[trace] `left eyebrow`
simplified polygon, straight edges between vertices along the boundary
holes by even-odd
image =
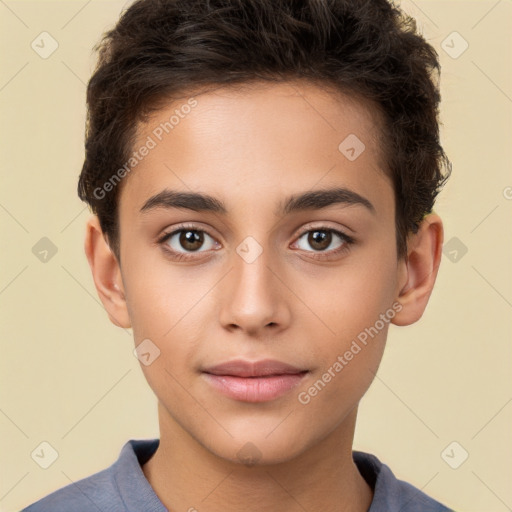
[[[366,198],[347,188],[326,189],[314,190],[293,195],[286,199],[275,212],[276,215],[287,215],[293,212],[327,208],[335,204],[356,205],[362,205],[372,213],[377,214],[373,204]],[[167,189],[151,197],[145,202],[140,211],[143,212],[159,208],[164,208],[168,209],[175,208],[218,213],[224,215],[228,214],[228,209],[222,201],[212,196],[200,193],[175,191]]]
[[[305,193],[297,194],[292,196],[287,199],[276,213],[288,214],[292,212],[325,208],[336,204],[357,205],[361,205],[368,209],[372,214],[376,214],[375,208],[369,200],[355,192],[346,188],[333,188],[331,189],[325,189],[309,191]]]

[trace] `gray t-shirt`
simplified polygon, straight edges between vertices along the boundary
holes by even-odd
[[[142,472],[141,466],[154,454],[159,444],[159,438],[146,440],[130,440],[123,446],[118,460],[106,469],[59,489],[26,508],[21,512],[168,512],[157,496]],[[353,450],[353,459],[361,474],[374,491],[373,501],[368,512],[453,512],[411,485],[396,478],[387,465],[382,463],[373,455]]]

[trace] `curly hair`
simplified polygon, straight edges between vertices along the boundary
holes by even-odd
[[[119,260],[118,187],[112,187],[108,194],[97,192],[129,159],[138,123],[163,100],[168,101],[202,87],[241,84],[261,80],[273,82],[302,79],[368,100],[377,106],[382,120],[381,149],[385,157],[385,172],[392,179],[395,195],[395,219],[397,252],[399,259],[407,255],[407,237],[410,232],[416,233],[424,216],[432,210],[436,196],[451,173],[451,164],[440,145],[439,134],[439,81],[440,67],[437,53],[417,31],[416,21],[387,0],[188,0],[136,0],[121,16],[116,26],[106,33],[95,48],[99,54],[98,64],[88,84],[85,158],[78,185],[78,195],[95,213],[113,251]]]

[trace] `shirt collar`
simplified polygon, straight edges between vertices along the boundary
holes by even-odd
[[[142,470],[142,465],[149,460],[159,446],[159,439],[147,439],[143,440],[130,440],[123,446],[119,458],[114,464],[114,477],[122,499],[128,510],[144,510],[148,512],[168,512],[161,502],[146,478]],[[405,507],[412,500],[423,500],[423,495],[428,502],[428,497],[419,492],[403,493],[404,485],[412,491],[412,486],[396,479],[390,468],[373,455],[358,451],[353,451],[353,459],[360,473],[372,489],[374,496],[368,512],[380,512],[386,510],[399,510]]]

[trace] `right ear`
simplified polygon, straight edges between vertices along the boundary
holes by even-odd
[[[111,321],[117,326],[124,328],[130,328],[131,324],[128,312],[120,268],[118,261],[108,244],[107,239],[100,226],[98,217],[94,215],[87,221],[84,248],[91,270],[93,278],[99,297],[103,304]]]

